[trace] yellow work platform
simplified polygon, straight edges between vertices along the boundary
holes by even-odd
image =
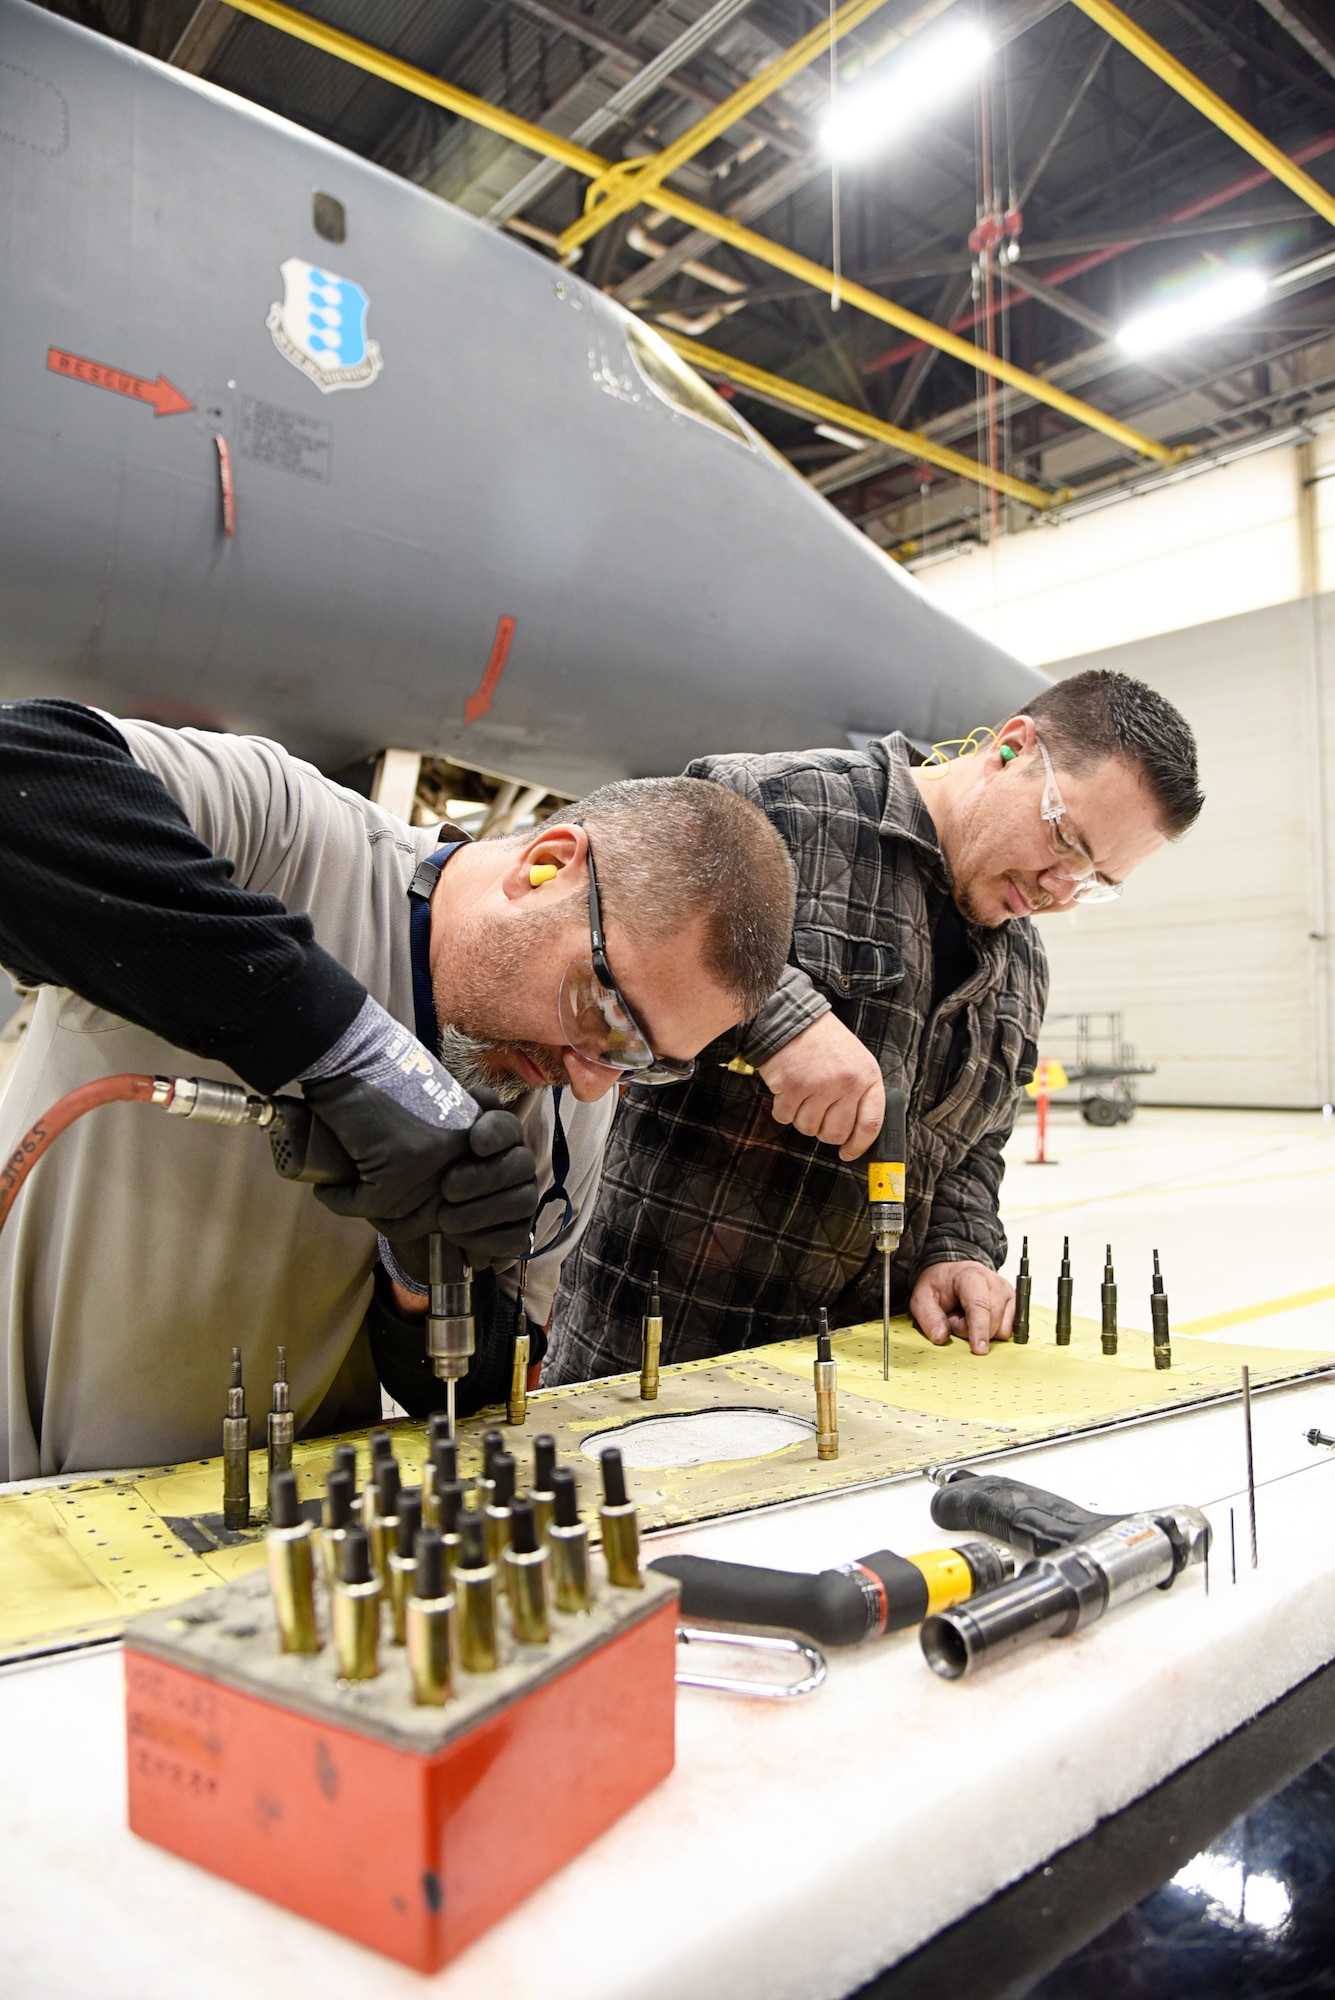
[[[1244,1362],[1255,1386],[1325,1372],[1329,1358],[1177,1336],[1171,1371],[1155,1370],[1149,1334],[1122,1328],[1117,1356],[1102,1355],[1098,1322],[1076,1319],[1070,1347],[1054,1346],[1052,1313],[1034,1307],[1029,1344],[1000,1343],[978,1358],[960,1341],[934,1348],[905,1319],[893,1323],[890,1380],[882,1381],[880,1323],[838,1331],[840,1457],[819,1462],[813,1432],[766,1456],[631,1473],[631,1486],[645,1529],[674,1526],[873,1482],[949,1459],[965,1459],[1237,1394]],[[178,1601],[263,1563],[262,1529],[230,1534],[221,1523],[222,1460],[212,1459],[162,1470],[72,1479],[0,1493],[0,1662],[115,1638],[135,1612]],[[525,1485],[533,1436],[549,1431],[579,1479],[582,1508],[597,1522],[596,1438],[641,1418],[668,1418],[714,1409],[764,1410],[814,1421],[813,1341],[801,1340],[663,1369],[657,1402],[640,1401],[637,1376],[621,1376],[535,1393],[524,1426],[503,1426]],[[318,1500],[338,1441],[360,1446],[363,1473],[370,1454],[364,1434],[297,1443],[293,1458],[303,1502]],[[504,1422],[504,1412],[493,1408],[459,1425],[460,1474],[467,1480],[479,1469],[481,1431]],[[405,1484],[418,1482],[426,1446],[425,1426],[407,1421],[392,1427]],[[267,1456],[258,1450],[251,1459],[252,1508],[262,1520]]]

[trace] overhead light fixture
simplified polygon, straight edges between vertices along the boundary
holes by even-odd
[[[1129,352],[1139,356],[1212,331],[1255,309],[1264,302],[1270,289],[1269,281],[1256,270],[1234,271],[1202,285],[1176,299],[1155,306],[1129,321],[1118,334],[1119,343]]]
[[[981,69],[993,49],[989,36],[976,23],[962,22],[918,42],[916,37],[907,51],[893,59],[879,77],[839,95],[835,108],[825,120],[821,135],[828,150],[841,160],[866,155],[889,144],[956,93]]]
[[[866,438],[832,425],[822,423],[814,425],[815,435],[851,450],[862,450],[868,441]]]

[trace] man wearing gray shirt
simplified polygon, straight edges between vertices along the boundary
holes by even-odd
[[[793,906],[792,864],[761,813],[735,797],[725,826],[715,802],[731,795],[689,779],[608,786],[534,834],[470,845],[455,830],[414,830],[265,741],[113,720],[71,702],[0,704],[0,964],[42,993],[0,1106],[0,1158],[69,1089],[122,1071],[213,1076],[267,1093],[296,1082],[355,1163],[356,1180],[317,1191],[276,1178],[262,1134],[210,1128],[116,1103],[80,1119],[33,1171],[0,1235],[0,1302],[7,1356],[0,1406],[0,1478],[158,1463],[216,1453],[229,1347],[241,1345],[248,1379],[268,1382],[277,1344],[286,1345],[299,1435],[375,1419],[381,1378],[415,1415],[434,1405],[436,1385],[421,1352],[420,1241],[439,1228],[477,1265],[513,1270],[558,1163],[566,1202],[543,1203],[526,1301],[530,1318],[545,1319],[561,1258],[587,1220],[620,1075],[673,1075],[774,987],[786,953]],[[479,1406],[490,1386],[481,1337],[478,1366],[460,1386],[460,1409]],[[590,856],[596,846],[606,936],[590,938]],[[396,1282],[377,1269],[377,1231]],[[447,1069],[423,1043],[447,1049]]]

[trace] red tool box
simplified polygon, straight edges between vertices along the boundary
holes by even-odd
[[[650,1572],[640,1590],[615,1589],[601,1581],[590,1613],[553,1617],[550,1645],[510,1648],[494,1673],[455,1675],[455,1696],[442,1708],[414,1707],[403,1647],[382,1646],[382,1672],[374,1681],[340,1681],[330,1647],[314,1657],[281,1654],[266,1579],[257,1574],[132,1622],[126,1637],[129,1821],[137,1834],[355,1940],[427,1973],[441,1967],[601,1833],[668,1774],[674,1762],[675,1582]]]

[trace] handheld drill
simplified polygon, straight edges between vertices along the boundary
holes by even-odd
[[[919,1636],[926,1660],[942,1678],[957,1679],[988,1658],[1047,1638],[1064,1637],[1151,1588],[1168,1589],[1184,1569],[1207,1559],[1212,1529],[1201,1511],[1183,1504],[1121,1516],[1094,1514],[1056,1495],[1003,1476],[971,1474],[966,1468],[944,1467],[930,1471],[939,1489],[930,1505],[934,1522],[953,1531],[964,1528],[996,1537],[1032,1557],[1009,1583],[926,1619]]]
[[[905,1225],[905,1167],[907,1147],[906,1126],[907,1102],[904,1090],[887,1085],[885,1093],[885,1113],[880,1135],[867,1159],[868,1195],[873,1240],[883,1259],[883,1380],[890,1380],[890,1331],[891,1261],[900,1244]]]

